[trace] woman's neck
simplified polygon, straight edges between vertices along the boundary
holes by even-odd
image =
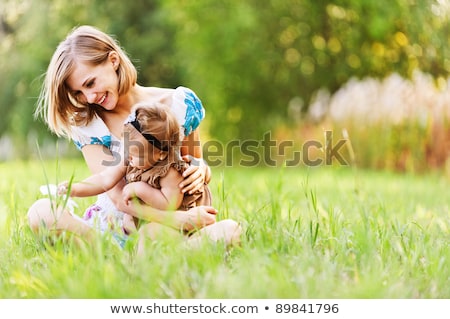
[[[145,88],[137,84],[131,88],[127,94],[121,96],[119,99],[114,111],[119,114],[123,114],[128,116],[131,112],[132,107],[137,103],[143,100],[143,97],[145,93]]]
[[[105,123],[112,135],[119,139],[122,133],[123,129],[123,124],[124,122],[130,114],[133,106],[138,102],[142,101],[143,91],[144,91],[141,86],[135,85],[130,91],[120,97],[116,106],[113,110],[109,111],[101,111],[99,115]]]

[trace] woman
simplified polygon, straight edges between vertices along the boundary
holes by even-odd
[[[204,116],[203,106],[193,91],[183,87],[172,89],[145,87],[137,84],[137,73],[135,67],[116,41],[106,34],[91,26],[82,26],[73,30],[57,48],[50,62],[36,112],[44,118],[50,130],[56,134],[73,140],[81,152],[92,174],[97,174],[109,166],[120,163],[116,156],[122,155],[120,139],[124,122],[128,117],[134,104],[141,103],[159,103],[170,105],[172,111],[181,125],[180,133],[183,139],[181,153],[185,159],[203,157],[197,128]],[[223,240],[226,244],[231,244],[239,240],[241,231],[239,226],[234,220],[215,221],[216,209],[206,206],[197,207],[185,212],[172,212],[159,210],[146,205],[132,205],[122,202],[122,191],[125,181],[121,181],[114,188],[98,196],[97,202],[89,208],[82,219],[48,199],[40,199],[32,205],[27,213],[32,230],[38,233],[41,225],[58,232],[68,231],[87,238],[91,237],[95,230],[105,231],[114,230],[117,234],[123,226],[122,221],[125,213],[149,222],[142,233],[154,240],[158,233],[166,232],[200,230],[187,239],[197,244],[204,234],[214,241]],[[179,186],[182,192],[194,193],[210,181],[204,178],[210,175],[209,167],[201,160],[197,161],[200,166],[191,165],[183,174],[184,179]]]

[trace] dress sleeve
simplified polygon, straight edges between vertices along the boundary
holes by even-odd
[[[91,145],[93,144],[102,145],[110,149],[111,147],[111,134],[102,119],[96,116],[87,126],[76,126],[72,127],[72,138],[74,143],[80,151],[85,145]]]
[[[172,110],[180,125],[180,138],[183,139],[187,136],[198,127],[205,116],[205,110],[203,106],[201,101],[193,91],[185,87],[177,87],[174,93],[172,105]]]

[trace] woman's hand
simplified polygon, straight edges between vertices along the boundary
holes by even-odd
[[[199,207],[192,208],[184,213],[185,219],[182,225],[182,229],[186,231],[190,231],[195,229],[199,229],[216,222],[216,214],[218,213],[216,209],[210,206],[197,206]]]
[[[192,194],[201,189],[205,183],[208,184],[210,180],[211,173],[210,168],[203,159],[194,157],[189,155],[185,155],[187,156],[183,156],[183,160],[190,164],[189,166],[183,174],[184,179],[182,183],[180,183],[180,187],[183,193],[187,193]]]

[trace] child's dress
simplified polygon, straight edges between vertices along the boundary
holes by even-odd
[[[184,87],[177,87],[174,92],[172,101],[171,110],[180,124],[180,139],[182,139],[196,129],[205,116],[205,111],[201,102],[192,90]],[[123,226],[123,219],[124,213],[117,209],[107,194],[104,193],[97,196],[97,201],[86,210],[83,218],[88,224],[102,232],[109,230],[114,230],[118,233],[122,232]],[[113,136],[101,118],[97,116],[86,126],[79,127],[77,126],[72,127],[74,144],[80,149],[86,145],[97,144],[105,146],[115,155],[124,154],[120,151],[122,146],[119,138]]]
[[[166,176],[170,168],[173,167],[181,174],[187,169],[188,165],[186,162],[181,159],[173,159],[169,160],[165,160],[157,163],[149,169],[145,170],[130,166],[127,167],[126,179],[127,183],[140,181],[148,183],[151,186],[157,189],[161,189],[160,180],[162,177]],[[192,194],[185,193],[183,200],[180,206],[175,209],[188,211],[191,208],[203,205],[211,206],[211,194],[207,185],[204,183],[204,187],[198,191]]]

